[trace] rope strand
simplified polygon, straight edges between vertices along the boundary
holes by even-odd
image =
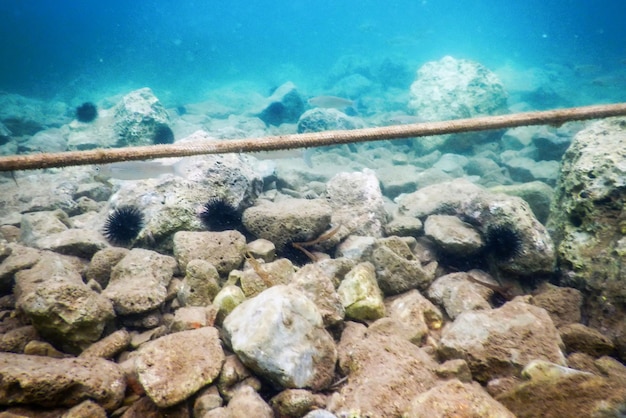
[[[241,139],[186,142],[174,144],[119,148],[113,148],[10,156],[0,157],[0,172],[95,164],[103,164],[121,161],[143,160],[167,157],[180,157],[209,154],[242,153],[313,147],[375,141],[489,130],[526,126],[547,124],[559,126],[565,122],[621,116],[626,116],[626,103],[601,105],[473,118],[453,120],[340,131],[331,131]]]

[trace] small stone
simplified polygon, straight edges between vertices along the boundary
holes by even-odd
[[[214,409],[221,407],[223,405],[223,401],[216,387],[214,386],[209,386],[198,393],[194,402],[193,409],[193,417],[204,417],[207,412]]]
[[[356,266],[347,274],[337,290],[337,293],[342,304],[344,306],[347,317],[361,321],[378,319],[385,315],[385,307],[383,301],[383,296],[376,282],[376,274],[373,264],[369,263],[361,263]]]
[[[467,362],[461,359],[454,359],[446,361],[439,366],[435,372],[440,378],[445,379],[455,378],[460,380],[461,382],[468,383],[472,383],[472,375]]]
[[[207,326],[208,322],[207,307],[193,306],[191,307],[183,307],[176,310],[174,316],[173,322],[170,327],[172,332],[176,332],[195,329]]]
[[[123,258],[128,254],[129,250],[125,248],[115,247],[107,247],[95,253],[91,259],[85,274],[88,281],[95,280],[102,288],[106,288],[109,282],[109,281],[113,267]]]
[[[173,240],[174,246],[174,255],[181,269],[186,269],[187,265],[191,260],[198,259],[204,260],[212,264],[222,276],[226,276],[231,270],[239,268],[243,262],[246,243],[246,239],[240,232],[232,230],[218,232],[206,231],[199,232],[187,231],[180,231],[174,234]]]
[[[271,241],[264,239],[257,239],[247,244],[246,249],[250,254],[254,258],[259,258],[263,259],[266,263],[273,261],[276,255],[276,250],[275,246]]]
[[[86,400],[73,407],[64,414],[63,414],[61,418],[83,418],[87,417],[92,418],[107,418],[106,410],[96,403],[90,400]]]
[[[274,416],[272,410],[269,406],[253,388],[247,385],[244,385],[236,390],[232,398],[229,402],[227,408],[232,417],[245,417],[249,416],[257,418],[273,418]]]
[[[325,407],[326,403],[325,397],[319,394],[315,394],[310,391],[302,389],[286,389],[275,396],[269,401],[272,408],[278,416],[293,417],[300,417],[305,415],[311,410]]]
[[[4,352],[23,353],[28,343],[38,338],[38,334],[35,328],[31,325],[27,325],[10,330],[0,335],[0,351]]]
[[[219,281],[219,274],[216,268],[208,261],[197,259],[193,259],[187,264],[185,277],[179,290],[177,295],[179,300],[183,306],[206,306],[210,305],[212,301],[220,290]]]
[[[34,340],[28,343],[24,348],[24,355],[32,355],[49,357],[54,358],[64,358],[68,356],[63,353],[59,351],[50,344],[46,342]]]
[[[223,320],[240,304],[246,299],[242,289],[236,286],[231,285],[223,287],[214,299],[213,304],[218,308],[218,312],[216,320],[216,324],[222,324]]]
[[[114,357],[129,346],[131,339],[129,332],[124,329],[122,329],[112,333],[99,341],[91,345],[82,352],[78,357],[99,357],[101,358],[110,359]]]
[[[477,253],[484,245],[481,235],[467,223],[461,221],[458,217],[445,215],[429,215],[424,224],[424,232],[426,236],[430,238],[446,253],[464,257]]]

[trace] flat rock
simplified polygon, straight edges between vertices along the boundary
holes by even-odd
[[[48,235],[37,240],[36,245],[39,248],[53,251],[62,254],[71,255],[87,259],[90,259],[97,252],[105,248],[109,245],[98,231],[87,229],[76,229],[72,228],[56,233]]]
[[[279,387],[288,388],[310,388],[316,390],[324,389],[332,382],[337,354],[332,336],[324,329],[322,318],[316,306],[302,293],[288,286],[278,285],[264,291],[255,297],[245,301],[235,308],[225,319],[223,327],[227,340],[236,354],[247,367],[263,376]]]
[[[174,255],[181,269],[186,269],[189,262],[194,259],[204,260],[212,264],[217,270],[219,274],[226,276],[231,270],[239,268],[243,262],[246,243],[245,237],[238,231],[230,230],[228,231],[215,232],[207,231],[199,232],[183,231],[177,232],[174,236]]]
[[[466,257],[476,253],[483,247],[484,242],[480,234],[470,225],[462,221],[457,216],[443,215],[429,215],[424,224],[424,232],[426,236],[432,239],[443,252],[454,255]]]
[[[488,299],[493,295],[493,290],[474,282],[469,279],[470,273],[461,272],[459,273],[451,273],[437,278],[428,289],[428,296],[435,302],[444,307],[445,311],[451,319],[456,319],[462,312],[474,310],[492,309]],[[484,282],[489,283],[487,277]]]
[[[150,398],[160,407],[167,407],[177,404],[195,393],[203,387],[211,383],[218,376],[225,358],[219,338],[218,330],[212,327],[204,327],[194,330],[182,331],[162,337],[144,344],[138,349],[138,355],[135,359],[135,367],[139,381]]]
[[[112,270],[110,282],[101,294],[112,302],[116,312],[121,315],[125,315],[143,313],[159,307],[165,300],[167,296],[167,287],[173,276],[176,266],[176,261],[171,257],[152,251],[133,247],[123,259],[118,262]]]
[[[37,405],[45,407],[74,406],[87,399],[93,400],[110,412],[120,405],[123,399],[126,386],[124,375],[117,364],[103,359],[95,358],[79,358],[57,359],[46,357],[4,353],[0,353],[0,370],[2,370],[2,379],[0,379],[0,404],[5,406],[18,404],[29,405]]]

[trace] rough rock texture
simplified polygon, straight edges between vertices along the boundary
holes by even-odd
[[[9,253],[0,264],[0,294],[4,294],[8,293],[13,289],[15,272],[16,273],[21,270],[30,268],[38,262],[41,256],[41,251],[29,247],[25,247],[17,244],[6,245],[6,249]]]
[[[557,185],[549,227],[553,229],[558,255],[558,262],[564,284],[581,289],[589,289],[596,295],[590,299],[590,326],[606,329],[611,336],[620,336],[620,352],[626,352],[626,314],[622,308],[616,308],[626,303],[626,264],[622,261],[626,252],[626,215],[623,208],[626,203],[626,157],[623,152],[616,152],[626,147],[626,118],[615,118],[597,122],[576,134],[571,145],[563,157],[559,180]]]
[[[93,280],[99,284],[102,288],[106,288],[110,279],[112,269],[120,260],[126,256],[129,250],[125,248],[115,247],[107,247],[95,253],[91,259],[89,264],[85,273],[88,282]]]
[[[15,276],[16,284],[14,291],[16,298],[16,306],[26,314],[39,333],[59,345],[70,349],[83,348],[100,338],[105,326],[114,316],[113,307],[107,299],[90,289],[83,282],[81,276],[68,261],[52,253],[45,253],[32,269],[19,271]]]
[[[462,221],[455,216],[443,215],[429,215],[424,224],[424,233],[436,243],[438,247],[446,253],[461,256],[469,256],[479,251],[484,246],[484,241],[478,232],[468,224]]]
[[[271,288],[237,306],[224,321],[223,327],[228,341],[234,351],[244,364],[279,387],[290,388],[308,388],[319,390],[328,386],[332,381],[337,354],[333,339],[324,328],[321,316],[315,305],[303,293],[282,284]]]
[[[444,307],[445,311],[452,320],[465,311],[491,309],[489,299],[494,291],[477,283],[472,282],[468,277],[470,273],[460,272],[462,273],[451,273],[437,278],[428,289],[428,296],[436,303]],[[491,283],[488,278],[481,279],[487,283]]]
[[[135,367],[138,379],[148,395],[159,407],[165,407],[177,404],[192,395],[204,386],[210,384],[218,376],[225,358],[219,338],[218,329],[210,327],[204,327],[194,330],[177,332],[157,339],[141,346],[135,359]]]
[[[347,317],[358,321],[373,320],[381,318],[385,315],[385,308],[383,300],[383,295],[377,283],[375,268],[370,262],[360,263],[348,272],[337,289],[337,293],[341,302],[345,309],[345,313]]]
[[[505,272],[521,277],[535,277],[540,274],[550,274],[554,271],[555,257],[553,242],[545,227],[535,218],[528,204],[518,197],[492,193],[464,179],[458,179],[425,187],[410,194],[401,196],[398,200],[398,210],[401,215],[416,217],[422,219],[432,214],[441,214],[456,215],[472,225],[486,238],[491,228],[504,227],[512,229],[520,237],[519,249],[508,258],[492,260],[493,266]]]
[[[55,359],[47,357],[0,353],[0,368],[2,375],[0,382],[0,405],[30,404],[48,407],[61,406],[74,406],[87,399],[92,399],[108,411],[114,410],[122,401],[126,386],[124,377],[120,367],[116,364],[103,359],[95,358],[85,358]]]
[[[445,359],[462,358],[468,362],[474,378],[480,382],[485,382],[498,377],[517,375],[532,359],[543,359],[565,366],[565,358],[561,351],[563,344],[558,333],[546,311],[526,303],[519,297],[497,309],[463,312],[454,321],[443,328],[439,352]]]
[[[300,117],[297,124],[297,133],[318,132],[329,130],[344,130],[360,128],[363,124],[359,119],[348,116],[344,113],[336,109],[330,108],[316,108],[305,111]]]
[[[200,157],[186,158],[177,163],[176,170],[181,175],[175,176],[170,175],[120,183],[120,189],[111,197],[107,206],[103,210],[104,214],[111,208],[127,205],[140,207],[145,219],[145,225],[138,235],[136,244],[162,252],[172,253],[172,236],[179,231],[201,231],[205,229],[198,218],[197,213],[207,201],[217,198],[222,199],[227,198],[227,202],[240,212],[252,205],[262,191],[263,181],[245,158],[238,154],[210,155]],[[200,131],[178,142],[189,142],[208,140],[208,134]]]
[[[329,228],[332,210],[328,204],[321,200],[293,199],[288,199],[274,203],[266,203],[246,209],[243,214],[243,223],[247,230],[257,237],[266,239],[273,242],[279,252],[288,244],[292,242],[304,242],[316,238]]]
[[[519,418],[543,417],[550,418],[575,417],[616,417],[623,416],[626,396],[626,386],[606,377],[563,367],[559,365],[544,361],[534,361],[525,367],[522,375],[527,379],[496,398]]]
[[[488,418],[517,418],[514,414],[488,395],[480,385],[464,383],[456,379],[452,379],[431,389],[415,398],[407,409],[401,416],[405,418],[418,417],[440,417],[453,416],[457,418],[471,418],[475,417]]]
[[[219,274],[216,268],[209,261],[198,259],[193,259],[187,263],[185,276],[177,296],[183,306],[206,306],[210,304],[220,290],[219,283]]]
[[[333,210],[332,215],[333,224],[337,225],[341,224],[349,229],[352,234],[379,237],[383,236],[383,227],[387,221],[387,214],[384,207],[384,203],[378,179],[372,170],[364,169],[363,172],[341,173],[336,175],[327,182],[326,193],[328,201]]]
[[[384,417],[399,416],[408,406],[412,399],[434,386],[436,379],[433,371],[437,364],[421,349],[403,338],[383,335],[376,332],[371,332],[363,325],[351,322],[347,322],[338,346],[340,371],[349,379],[329,400],[328,409],[338,416],[376,416]]]
[[[174,255],[181,269],[186,269],[188,264],[192,260],[197,259],[206,261],[212,264],[220,275],[227,275],[231,270],[239,268],[243,261],[246,242],[245,238],[239,231],[229,230],[230,231],[214,232],[209,231],[201,232],[180,231],[176,233],[173,238],[174,248]]]
[[[479,116],[503,114],[507,112],[507,94],[503,85],[496,75],[480,64],[475,62],[446,56],[440,60],[426,63],[418,70],[416,79],[411,86],[409,106],[413,113],[428,121],[467,118]],[[469,147],[472,143],[481,142],[487,142],[498,138],[499,132],[475,133],[463,135],[449,135],[438,140],[431,139],[429,149],[433,149],[437,146],[444,144],[457,150]]]
[[[62,254],[71,255],[87,259],[89,259],[97,252],[105,248],[109,245],[98,231],[71,228],[63,231],[40,238],[36,244],[37,247],[45,250],[50,250]]]
[[[614,350],[614,346],[610,339],[596,330],[579,323],[575,323],[562,326],[558,330],[565,346],[565,353],[578,352],[582,352],[594,357],[599,357],[611,354]]]
[[[542,284],[534,293],[530,303],[546,310],[557,328],[568,324],[581,322],[581,310],[583,302],[583,294],[578,290],[573,288],[559,287],[549,284]]]
[[[126,94],[116,106],[115,111],[115,122],[114,127],[115,131],[118,135],[118,146],[129,146],[154,145],[153,138],[158,126],[169,123],[169,118],[167,112],[158,99],[149,88],[142,88]]]
[[[406,327],[408,339],[412,342],[419,345],[426,336],[429,330],[439,330],[443,325],[443,316],[439,308],[423,296],[416,290],[411,290],[401,295],[386,300],[387,313],[389,317],[396,320]]]
[[[173,276],[176,266],[176,261],[171,257],[162,255],[150,250],[134,248],[112,269],[110,282],[102,294],[112,302],[116,312],[121,315],[144,313],[159,307],[164,301],[167,295],[167,287]]]

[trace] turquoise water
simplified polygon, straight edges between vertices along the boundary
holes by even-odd
[[[220,2],[204,0],[121,1],[69,0],[1,0],[0,9],[3,23],[0,27],[0,90],[38,98],[54,98],[67,101],[96,100],[148,85],[166,105],[202,101],[211,90],[227,84],[252,81],[261,90],[270,89],[290,79],[311,95],[328,92],[335,79],[349,72],[362,74],[381,86],[408,87],[420,65],[446,55],[478,61],[493,70],[507,66],[521,72],[530,68],[545,69],[571,88],[573,96],[585,92],[573,104],[625,100],[626,80],[626,2],[617,0],[591,1],[553,1],[363,0],[272,1],[256,0]]]

